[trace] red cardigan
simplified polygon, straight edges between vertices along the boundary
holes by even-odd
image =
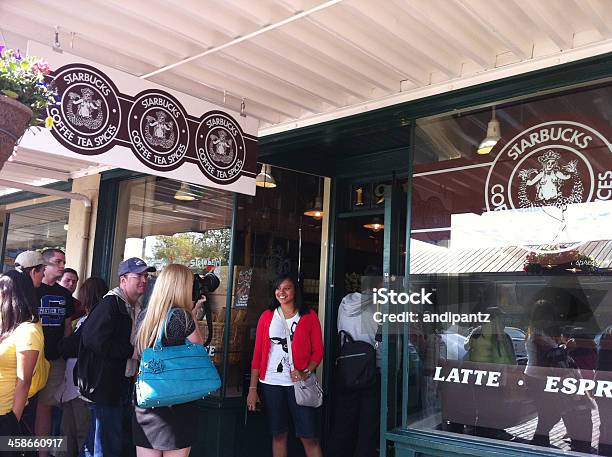
[[[323,347],[321,327],[316,313],[312,310],[301,316],[295,329],[292,341],[292,350],[295,368],[301,371],[307,368],[310,362],[314,362],[318,365],[323,360]],[[254,353],[251,368],[259,370],[259,379],[264,381],[266,372],[271,345],[269,335],[269,330],[274,314],[271,310],[267,310],[262,313],[259,319],[257,327]]]

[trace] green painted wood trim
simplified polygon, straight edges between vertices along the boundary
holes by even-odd
[[[26,191],[21,191],[15,193],[0,197],[0,205],[5,205],[19,202],[40,197],[44,193],[38,193]],[[72,180],[67,181],[63,181],[49,184],[41,187],[41,189],[50,189],[70,192],[72,188]]]
[[[92,261],[92,276],[97,276],[102,278],[110,285],[113,272],[111,272],[112,264],[112,255],[115,233],[115,226],[117,210],[119,190],[119,180],[101,180],[99,190],[96,228]]]
[[[410,258],[411,222],[412,218],[412,175],[415,146],[416,125],[412,124],[410,132],[410,138],[409,142],[410,146],[409,155],[409,173],[407,177],[406,218],[406,229],[405,240],[406,252],[404,268],[405,274],[405,284],[409,286]],[[402,409],[402,427],[406,428],[408,421],[409,387],[410,365],[409,346],[410,348],[410,326],[404,325],[402,335],[402,359],[404,362],[402,384],[402,405],[404,405]]]
[[[118,168],[101,173],[101,181],[112,180],[118,180],[131,179],[148,176],[148,175],[143,173]]]
[[[333,424],[333,404],[335,399],[334,390],[331,386],[334,386],[334,360],[337,337],[336,331],[338,310],[336,306],[337,301],[334,284],[335,266],[336,226],[336,213],[339,203],[339,199],[341,194],[337,180],[331,180],[330,199],[328,244],[327,253],[328,257],[327,280],[326,295],[325,300],[326,306],[325,319],[323,323],[324,344],[324,360],[325,362],[322,376],[323,386],[327,386],[324,399],[322,423],[323,427],[322,442],[324,446],[328,439],[334,439],[330,434]]]
[[[226,297],[226,311],[223,341],[224,349],[222,363],[222,378],[221,397],[223,400],[226,396],[227,380],[229,353],[229,344],[232,320],[231,317],[231,309],[233,292],[234,278],[234,260],[237,247],[237,220],[238,196],[235,192],[233,195],[233,206],[231,226],[231,240],[228,267],[228,273]]]
[[[1,263],[3,266],[5,257],[6,251],[6,244],[8,235],[8,231],[10,220],[10,213],[6,212],[4,215],[3,231],[2,234],[0,254],[1,256]]]
[[[384,215],[384,208],[377,208],[366,210],[360,210],[343,212],[336,215],[336,218],[341,219],[345,219],[358,217],[369,216],[377,216]]]
[[[430,431],[402,430],[398,429],[386,433],[386,439],[391,442],[399,444],[418,453],[443,457],[465,457],[469,456],[484,457],[543,457],[557,457],[567,455],[564,451],[524,444],[480,438],[467,435]]]
[[[389,326],[386,322],[383,327],[381,386],[380,449],[382,457],[386,457],[386,445],[385,432],[396,427],[398,402],[397,395],[397,368],[396,363],[398,351],[402,350],[397,345],[397,337],[390,335]],[[383,265],[383,278],[385,287],[389,287],[391,276],[398,274],[400,255],[399,250],[400,225],[399,220],[401,196],[401,189],[394,174],[391,184],[385,187],[384,230]],[[386,303],[383,307],[383,314],[391,311],[390,305]]]

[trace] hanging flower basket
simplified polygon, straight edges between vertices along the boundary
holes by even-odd
[[[12,154],[16,145],[28,127],[44,125],[48,128],[52,128],[53,123],[50,117],[44,118],[46,109],[50,106],[57,103],[57,93],[54,87],[44,78],[51,72],[47,63],[35,57],[25,57],[18,51],[14,51],[0,46],[0,170]],[[39,118],[42,113],[43,119]]]
[[[17,142],[22,136],[30,124],[33,114],[32,110],[18,101],[4,95],[0,95],[0,170],[11,155]]]

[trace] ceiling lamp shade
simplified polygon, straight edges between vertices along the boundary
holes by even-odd
[[[190,192],[191,190],[189,185],[185,182],[183,182],[180,187],[177,191],[174,196],[174,199],[181,201],[192,201],[196,199]]]
[[[256,186],[264,188],[273,188],[277,187],[276,181],[272,175],[271,165],[267,164],[263,164],[260,172],[256,178]]]
[[[312,208],[304,212],[304,215],[307,216],[314,218],[316,220],[320,220],[322,219],[324,214],[322,204],[322,199],[320,195],[317,195],[314,200],[314,203]]]
[[[500,139],[501,138],[500,131],[500,125],[495,116],[495,107],[493,107],[492,112],[492,117],[488,124],[487,129],[487,135],[485,139],[481,142],[476,152],[481,155],[489,154],[490,152]]]
[[[363,225],[363,227],[371,230],[376,233],[384,229],[384,225],[379,217],[374,217],[371,222]]]

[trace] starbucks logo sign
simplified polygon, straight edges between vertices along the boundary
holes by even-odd
[[[66,157],[96,156],[85,160],[101,164],[209,186],[253,195],[255,188],[257,138],[254,134],[256,123],[238,120],[214,105],[177,92],[167,92],[155,84],[110,69],[117,76],[116,83],[128,91],[122,93],[109,77],[99,69],[86,64],[70,62],[47,75],[47,80],[57,87],[59,100],[46,111],[54,120],[52,130],[37,138],[28,139],[32,148],[44,148],[44,143],[52,135],[62,146],[53,148],[54,153]],[[181,102],[192,109],[198,109],[197,114],[189,114]],[[241,125],[245,126],[248,133],[243,132]]]
[[[213,111],[206,114],[198,126],[196,133],[196,146],[198,165],[203,173],[214,182],[221,184],[228,184],[236,181],[240,176],[245,163],[246,148],[242,131],[240,127],[231,117],[224,113]]]
[[[49,108],[47,113],[54,119],[54,125],[52,131],[53,136],[68,149],[87,155],[94,155],[102,153],[113,147],[121,122],[121,111],[117,88],[105,75],[94,68],[84,64],[68,65],[59,69],[55,77],[55,83],[62,102]]]
[[[153,90],[148,90],[138,94],[128,116],[129,135],[132,149],[140,160],[146,165],[157,170],[173,170],[181,165],[187,152],[189,144],[189,130],[185,111],[179,102],[169,94]]]
[[[559,224],[559,233],[567,229],[566,211],[569,205],[598,201],[612,200],[612,148],[607,139],[599,132],[590,126],[575,121],[553,121],[536,125],[522,132],[503,145],[490,168],[486,181],[485,202],[487,211],[518,210],[540,212],[550,216],[550,224]],[[576,247],[580,243],[569,244],[560,248],[551,241],[550,252],[558,252]]]

